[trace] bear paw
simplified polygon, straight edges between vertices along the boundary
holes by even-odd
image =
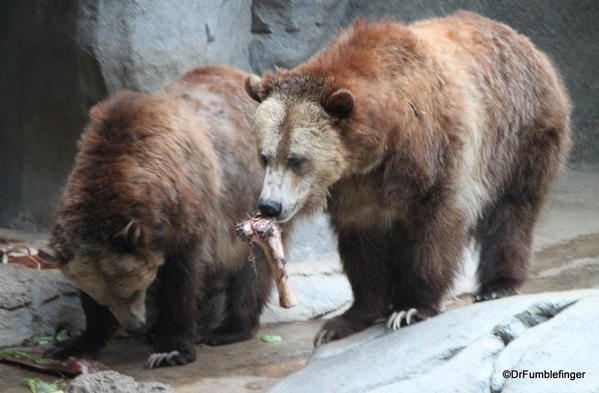
[[[314,348],[332,341],[340,339],[365,329],[373,323],[368,320],[361,321],[345,318],[343,316],[336,317],[325,323],[313,340]]]
[[[202,335],[199,343],[205,344],[211,346],[218,346],[225,345],[248,340],[253,337],[254,333],[253,329],[249,329],[232,330],[224,328],[219,328]]]
[[[59,343],[55,343],[52,347],[45,351],[43,355],[45,358],[49,358],[61,360],[64,360],[72,356],[76,356],[92,354],[98,351],[103,345],[103,343],[94,341],[84,337],[80,337],[75,339]]]
[[[54,345],[43,353],[43,358],[48,358],[62,360],[66,359],[72,356],[76,356],[83,353],[79,349],[69,343],[60,343]]]
[[[479,302],[483,301],[492,300],[508,296],[517,295],[518,293],[516,289],[510,288],[503,288],[492,286],[481,289],[476,295],[473,296],[473,302]]]
[[[196,353],[195,348],[192,343],[185,340],[169,340],[170,343],[166,342],[163,344],[171,344],[169,345],[155,345],[155,352],[150,355],[147,360],[144,367],[150,369],[161,367],[167,367],[183,365],[195,361],[196,357]]]
[[[195,354],[192,354],[184,352],[182,353],[175,350],[167,353],[166,352],[158,353],[152,353],[148,358],[145,364],[144,368],[151,369],[161,367],[166,367],[183,365],[189,363],[193,362],[195,359]]]
[[[505,279],[499,279],[489,284],[483,285],[473,297],[473,302],[479,302],[483,301],[496,299],[507,296],[517,295],[518,293],[517,289],[519,281],[515,280]]]
[[[423,309],[410,308],[407,310],[394,311],[390,316],[387,321],[386,326],[388,329],[397,330],[403,326],[407,326],[426,319],[436,314],[433,310]]]

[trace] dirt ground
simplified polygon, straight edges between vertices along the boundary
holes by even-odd
[[[150,348],[142,342],[129,339],[115,339],[97,356],[112,368],[140,380],[154,380],[169,384],[182,393],[264,392],[282,378],[302,367],[312,353],[312,339],[322,321],[301,322],[262,327],[256,338],[246,342],[216,348],[204,346],[198,347],[198,361],[181,367],[146,370],[142,368]],[[530,271],[530,279],[522,289],[522,293],[531,293],[568,290],[580,288],[599,288],[599,168],[593,167],[571,171],[558,185],[540,224],[535,241],[535,252]],[[24,393],[29,391],[23,383],[23,378],[40,377],[47,381],[53,378],[0,363],[0,391],[4,393]],[[276,343],[262,343],[258,337],[265,334],[282,336],[283,341]],[[451,308],[470,303],[468,297],[463,297],[452,303]]]

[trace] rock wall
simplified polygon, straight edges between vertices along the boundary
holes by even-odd
[[[112,0],[21,0],[0,3],[0,182],[0,226],[33,230],[47,229],[51,224],[57,200],[72,164],[76,141],[86,120],[88,109],[93,103],[122,88],[154,90],[192,66],[204,64],[227,64],[258,73],[271,69],[275,66],[293,67],[326,45],[336,32],[358,15],[370,18],[395,17],[408,22],[425,17],[447,14],[458,9],[468,9],[505,22],[531,37],[538,46],[549,53],[563,72],[575,105],[574,120],[576,143],[573,158],[576,162],[599,161],[599,70],[596,66],[599,62],[599,2],[592,0],[570,2],[555,0],[418,0],[414,1],[380,0],[190,0],[177,1],[147,0],[121,2]]]

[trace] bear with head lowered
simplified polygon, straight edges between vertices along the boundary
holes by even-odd
[[[146,294],[152,289],[157,316],[151,330],[154,349],[147,362],[147,368],[181,365],[196,360],[197,330],[212,318],[221,324],[202,331],[200,340],[213,346],[249,339],[257,330],[260,315],[271,288],[270,272],[263,255],[257,252],[254,262],[248,260],[248,246],[234,234],[235,223],[253,213],[259,195],[263,172],[253,152],[255,142],[251,126],[256,105],[243,91],[243,82],[248,75],[238,70],[222,67],[199,67],[154,94],[125,91],[103,100],[90,111],[91,120],[81,138],[75,166],[68,180],[48,249],[41,255],[56,262],[64,274],[82,290],[81,299],[88,326],[81,336],[50,350],[50,355],[61,358],[95,352],[105,345],[119,324],[129,331],[137,332],[146,328]],[[226,297],[224,315],[211,315],[214,298],[221,293]]]

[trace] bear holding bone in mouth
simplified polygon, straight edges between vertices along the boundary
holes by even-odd
[[[354,296],[354,304],[343,314],[327,322],[315,339],[316,345],[356,333],[384,316],[393,330],[440,313],[442,300],[455,284],[466,247],[474,243],[479,253],[477,301],[515,294],[525,279],[535,224],[550,187],[566,159],[570,148],[569,100],[562,81],[547,56],[535,48],[528,39],[502,24],[465,11],[447,17],[424,20],[407,26],[389,21],[378,22],[356,21],[319,54],[298,67],[246,79],[246,91],[260,104],[254,119],[258,153],[266,172],[260,200],[261,213],[283,223],[325,205],[338,238],[338,250]]]

